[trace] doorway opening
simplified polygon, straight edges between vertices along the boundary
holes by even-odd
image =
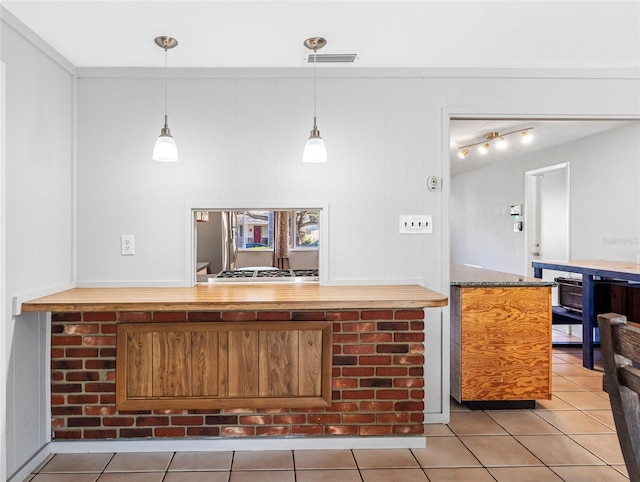
[[[525,172],[525,204],[528,208],[527,217],[528,221],[525,225],[525,274],[533,277],[533,270],[531,262],[543,258],[549,260],[570,260],[570,194],[569,163],[563,163]],[[543,273],[544,279],[551,279],[552,274]]]
[[[626,217],[635,218],[637,202],[634,197],[637,190],[630,185],[639,167],[632,162],[637,156],[638,119],[592,118],[539,118],[528,116],[494,118],[457,115],[449,116],[449,232],[450,262],[456,264],[468,264],[519,275],[532,276],[531,261],[539,257],[530,254],[540,252],[543,259],[568,259],[573,256],[620,259],[635,257],[631,244],[623,241],[637,239],[637,225],[622,222],[622,210],[616,208],[611,198],[595,204],[591,193],[597,192],[603,179],[629,199],[630,212]],[[588,229],[591,218],[600,219],[612,234],[602,239]],[[580,242],[578,251],[569,251],[571,238]],[[576,189],[569,191],[569,164]],[[569,218],[569,197],[575,198],[572,202],[571,225]],[[504,133],[506,147],[498,142]],[[630,176],[619,176],[619,172],[628,172]],[[528,136],[517,135],[527,130]],[[607,168],[602,170],[606,158]]]

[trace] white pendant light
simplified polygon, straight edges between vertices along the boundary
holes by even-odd
[[[313,128],[310,133],[310,136],[306,143],[303,154],[303,162],[310,163],[322,163],[327,161],[326,147],[318,129],[316,123],[316,66],[317,58],[316,51],[326,45],[326,39],[319,37],[313,37],[305,40],[303,44],[314,52],[314,117]]]
[[[157,45],[165,50],[165,79],[164,88],[164,125],[154,147],[152,158],[157,161],[166,162],[174,162],[178,161],[177,147],[174,139],[168,126],[167,105],[167,51],[177,46],[178,42],[174,38],[166,36],[160,36],[153,39]]]

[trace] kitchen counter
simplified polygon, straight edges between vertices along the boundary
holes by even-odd
[[[537,278],[496,271],[463,265],[451,265],[450,285],[455,286],[554,286],[554,281],[547,281]]]
[[[451,359],[450,384],[452,397],[471,408],[487,409],[534,408],[536,399],[551,399],[551,288],[555,283],[535,278],[454,264],[451,269],[451,297],[450,301],[451,325]]]
[[[447,296],[417,285],[369,286],[321,286],[314,284],[277,283],[250,283],[244,284],[229,284],[199,285],[192,287],[158,288],[76,288],[22,303],[23,312],[53,311],[57,312],[98,311],[165,311],[188,310],[196,311],[271,310],[286,309],[290,310],[380,308],[390,309],[440,307],[447,305]]]

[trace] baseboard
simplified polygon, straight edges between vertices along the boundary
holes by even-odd
[[[449,423],[450,419],[450,414],[448,409],[446,413],[425,413],[424,424],[444,424]]]
[[[10,476],[7,480],[7,482],[22,482],[27,479],[30,474],[51,454],[51,444],[49,443],[44,446],[33,456],[16,472]]]
[[[75,441],[69,440],[50,442],[50,450],[52,454],[75,453],[101,453],[154,452],[219,451],[295,450],[334,449],[361,449],[426,448],[426,438],[421,435],[392,437],[388,436],[354,437],[316,437],[230,438],[152,439],[82,440]]]

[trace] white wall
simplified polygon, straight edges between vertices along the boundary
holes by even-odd
[[[169,81],[169,123],[179,148],[180,163],[168,164],[153,162],[149,155],[162,122],[162,79],[149,78],[106,78],[81,76],[78,85],[79,96],[78,209],[79,213],[78,282],[82,285],[144,283],[189,283],[184,278],[186,201],[245,203],[329,202],[330,206],[330,269],[333,282],[398,280],[420,282],[424,277],[425,245],[439,251],[438,239],[397,235],[397,215],[404,213],[432,213],[439,217],[439,195],[424,195],[425,153],[432,159],[428,174],[440,174],[439,145],[425,146],[423,133],[429,129],[423,106],[423,83],[421,79],[369,78],[365,79],[329,78],[318,81],[318,124],[328,148],[329,162],[325,165],[306,165],[301,162],[302,150],[312,124],[312,86],[311,79],[258,73],[251,77],[219,78],[182,78]],[[136,256],[121,257],[118,243],[120,234],[135,234]],[[378,235],[364,243],[355,234],[369,228]],[[101,138],[115,139],[106,150],[97,140]]]
[[[478,264],[490,269],[524,274],[524,233],[514,233],[511,228],[513,222],[508,211],[509,205],[524,202],[524,171],[566,162],[570,164],[570,234],[572,259],[605,259],[627,261],[635,261],[640,248],[640,193],[638,189],[640,174],[640,121],[631,125],[609,130],[602,133],[463,174],[452,178],[451,210],[452,262]],[[527,206],[524,206],[524,223],[533,222],[527,218]]]
[[[6,269],[2,274],[6,292],[0,322],[6,355],[6,386],[2,391],[6,399],[6,432],[2,432],[2,481],[15,473],[48,442],[50,421],[49,408],[49,317],[45,314],[27,314],[12,316],[12,302],[40,294],[67,288],[73,280],[73,195],[73,90],[74,80],[71,66],[2,9],[0,24],[0,58],[6,65],[6,154],[2,168],[5,175],[1,205],[6,207],[6,217],[2,215],[4,242],[6,246]]]
[[[330,204],[329,281],[334,284],[419,282],[448,294],[449,238],[448,115],[640,115],[637,75],[584,72],[588,79],[579,79],[581,72],[559,73],[557,78],[524,71],[465,72],[425,71],[322,69],[318,83],[318,125],[328,149],[329,161],[326,165],[303,165],[299,159],[312,119],[312,84],[309,70],[172,71],[169,83],[169,121],[181,155],[180,163],[166,164],[151,162],[151,150],[162,122],[162,71],[139,70],[79,69],[78,74],[79,133],[78,138],[78,282],[81,286],[185,284],[185,201],[195,204],[321,202]],[[445,422],[448,416],[448,377],[439,378],[448,368],[448,312],[426,309],[427,419]],[[497,212],[522,199],[522,186],[501,182],[516,176],[522,185],[521,171],[502,173],[496,180],[501,189],[485,189],[481,194]],[[434,234],[422,236],[398,235],[399,214],[434,214]],[[118,243],[120,234],[136,235],[136,256],[120,257]],[[444,176],[443,191],[434,193],[426,190],[427,175]],[[501,253],[522,252],[523,242],[506,239],[498,243]],[[379,235],[364,244],[356,234],[371,225]],[[489,235],[477,223],[472,237],[483,241]],[[116,140],[105,147],[99,139]],[[505,225],[513,226],[507,212]]]
[[[78,283],[83,286],[142,284],[185,284],[185,231],[186,201],[212,203],[327,202],[330,206],[330,274],[332,283],[424,281],[437,290],[442,283],[439,269],[443,246],[442,194],[426,191],[426,175],[442,175],[446,161],[443,149],[443,109],[488,112],[576,115],[638,114],[637,79],[508,78],[434,78],[415,71],[403,76],[387,70],[353,76],[353,70],[324,70],[318,82],[318,124],[330,152],[326,165],[305,165],[299,161],[312,117],[312,82],[298,70],[224,71],[176,71],[169,82],[169,122],[178,144],[181,162],[166,164],[153,162],[149,155],[162,122],[162,70],[90,70],[78,71]],[[501,215],[512,204],[523,201],[521,169],[513,167],[494,177],[487,171],[478,172],[469,188],[481,194],[507,229],[512,227],[511,217]],[[398,214],[434,214],[434,234],[429,236],[398,235]],[[493,221],[484,222],[486,216],[469,212],[472,236],[478,245],[495,240]],[[497,242],[497,251],[522,257],[523,244],[511,231]],[[119,256],[119,235],[136,235],[136,256]],[[358,242],[356,234],[371,225],[377,234],[370,242]],[[453,215],[459,202],[452,200]],[[572,222],[584,223],[577,215]]]
[[[6,394],[8,340],[6,327],[4,322],[7,318],[9,304],[6,293],[6,278],[1,274],[6,272],[6,213],[6,197],[0,194],[0,387],[5,387]],[[5,63],[0,60],[0,193],[6,192],[6,91]],[[6,480],[6,412],[7,398],[0,395],[0,480]]]

